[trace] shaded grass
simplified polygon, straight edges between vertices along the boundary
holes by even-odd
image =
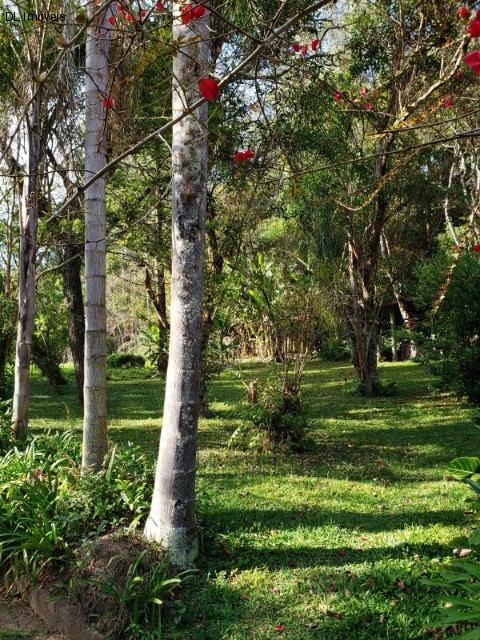
[[[446,394],[433,394],[429,386],[432,380],[423,368],[410,362],[382,365],[383,379],[399,383],[394,397],[365,399],[352,394],[353,370],[349,365],[314,362],[307,368],[304,387],[315,448],[308,454],[287,456],[236,452],[225,447],[229,436],[239,423],[245,390],[237,375],[227,370],[212,385],[210,394],[213,418],[201,421],[199,461],[199,510],[203,552],[199,562],[200,574],[190,582],[182,601],[186,611],[177,627],[167,622],[164,638],[212,639],[271,638],[276,637],[351,640],[423,638],[426,624],[436,617],[436,592],[420,583],[420,578],[435,570],[439,559],[449,555],[454,538],[462,532],[464,510],[471,507],[470,496],[465,487],[446,478],[445,468],[454,456],[474,454],[478,447],[478,432],[470,420],[471,410]],[[109,380],[108,395],[111,440],[139,444],[147,454],[156,457],[164,386],[147,372],[127,372]],[[81,410],[71,382],[64,396],[57,396],[35,375],[32,385],[32,427],[81,428]],[[244,379],[266,379],[271,368],[257,363],[242,364]],[[282,625],[285,630],[275,633],[274,626]]]

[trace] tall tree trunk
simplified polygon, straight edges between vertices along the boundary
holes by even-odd
[[[381,236],[387,217],[388,204],[383,182],[387,172],[387,154],[393,141],[392,134],[384,140],[376,140],[375,178],[379,189],[376,197],[375,210],[372,221],[362,232],[363,240],[355,241],[354,223],[351,217],[348,223],[349,271],[350,291],[352,299],[351,310],[347,323],[349,327],[349,341],[353,362],[366,395],[370,395],[376,391],[378,384],[377,348],[378,344],[378,326],[379,304],[375,297],[377,271],[381,248]]]
[[[398,346],[396,330],[396,324],[395,311],[391,308],[389,314],[390,319],[391,337],[392,362],[397,362],[398,358]]]
[[[56,252],[60,263],[60,269],[62,277],[63,290],[66,307],[69,345],[74,366],[78,399],[83,402],[85,338],[85,319],[81,275],[82,262],[81,257],[81,247],[70,239],[67,234],[62,234],[60,241],[61,245]]]
[[[24,180],[20,213],[20,240],[18,270],[18,322],[16,347],[12,427],[16,438],[26,438],[28,431],[28,418],[31,352],[35,318],[35,288],[39,186],[39,174],[41,151],[40,104],[38,94],[32,100],[27,118],[28,152],[28,174]]]
[[[172,193],[173,215],[172,240],[172,265],[170,342],[163,421],[151,509],[145,528],[145,537],[159,541],[170,550],[173,564],[183,567],[190,566],[199,551],[195,516],[195,477],[202,336],[202,307],[204,276],[205,218],[207,191],[207,125],[208,107],[205,102],[195,113],[187,116],[173,128],[173,149],[172,156],[173,174]],[[173,118],[177,117],[190,104],[199,98],[198,81],[208,75],[209,53],[207,42],[209,36],[208,15],[185,26],[179,20],[182,4],[174,2],[173,40],[178,41],[181,36],[186,43],[195,33],[201,37],[197,40],[183,45],[173,60]]]
[[[82,467],[99,471],[108,450],[106,404],[106,187],[105,178],[103,175],[85,190],[85,279],[86,283],[84,417]],[[108,111],[102,101],[108,100],[109,58],[112,31],[107,18],[114,15],[115,4],[93,18],[93,14],[98,10],[98,5],[93,3],[89,5],[89,18],[92,22],[87,31],[86,54],[85,103],[86,110],[85,133],[85,177],[86,181],[106,165],[106,118]]]

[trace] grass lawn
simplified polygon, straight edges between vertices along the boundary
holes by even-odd
[[[357,640],[424,638],[427,623],[437,618],[436,592],[419,581],[435,570],[438,560],[451,554],[452,540],[463,532],[463,512],[471,507],[472,494],[464,485],[446,479],[445,468],[454,456],[473,455],[480,449],[478,431],[471,422],[471,410],[448,395],[430,392],[431,378],[421,366],[410,363],[385,364],[381,366],[384,381],[397,380],[398,392],[391,398],[364,399],[352,394],[353,369],[348,365],[313,362],[306,371],[304,388],[315,447],[310,454],[284,456],[227,450],[226,444],[240,417],[245,389],[233,371],[225,371],[211,386],[210,397],[214,418],[201,421],[199,462],[199,518],[202,529],[203,553],[197,566],[201,571],[186,584],[182,602],[186,612],[176,627],[171,623],[165,628],[163,638],[174,640],[269,638]],[[163,383],[144,375],[118,373],[109,380],[108,395],[111,440],[139,444],[147,454],[156,457],[163,399]],[[33,376],[31,416],[32,428],[81,428],[81,408],[75,398],[73,380],[63,396],[58,396],[37,376]],[[268,375],[268,366],[250,362],[242,366],[246,380]]]

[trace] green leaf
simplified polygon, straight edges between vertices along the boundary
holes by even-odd
[[[448,471],[451,476],[459,480],[463,480],[470,477],[475,473],[480,470],[480,459],[477,457],[462,457],[458,458],[455,458],[450,464]]]
[[[465,481],[476,493],[480,494],[480,484],[476,482],[472,481],[472,479],[470,478],[466,478]]]

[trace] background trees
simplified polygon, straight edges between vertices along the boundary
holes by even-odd
[[[460,327],[454,320],[465,299],[455,294],[456,278],[474,278],[478,243],[478,76],[464,62],[465,53],[475,47],[465,30],[476,16],[459,17],[451,2],[358,2],[348,4],[259,2],[194,5],[90,4],[87,11],[67,6],[65,24],[19,22],[2,28],[0,54],[7,70],[0,86],[2,105],[14,115],[14,123],[3,122],[2,163],[2,200],[0,376],[13,364],[14,324],[18,317],[13,423],[19,436],[25,436],[28,424],[28,384],[31,357],[60,391],[60,360],[73,358],[80,402],[85,378],[84,466],[100,469],[107,451],[106,352],[132,351],[145,357],[161,377],[168,371],[164,437],[178,443],[178,449],[163,443],[149,535],[166,540],[177,524],[187,537],[193,536],[195,426],[198,410],[208,415],[208,380],[231,358],[250,355],[271,358],[288,366],[312,355],[343,355],[348,346],[361,391],[368,395],[383,391],[377,368],[378,356],[395,358],[418,345],[430,359],[444,363],[458,381],[476,358],[477,316]],[[220,81],[221,94],[206,115],[205,102],[190,111],[200,97],[198,81],[209,76]],[[188,459],[186,485],[169,484],[182,460]],[[475,401],[478,392],[462,383],[457,388]],[[184,560],[196,545],[182,541]],[[426,279],[442,263],[444,277]],[[170,202],[173,206],[173,246],[170,235]],[[178,504],[180,522],[175,523],[173,504]],[[63,296],[67,309],[54,313]],[[439,330],[450,346],[438,342]],[[396,338],[397,323],[405,329]]]

